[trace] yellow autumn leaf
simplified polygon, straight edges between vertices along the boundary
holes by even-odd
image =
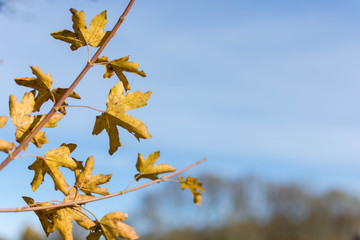
[[[0,140],[0,151],[7,153],[11,151],[11,150],[15,148],[15,145],[13,143],[5,141],[1,139]],[[5,126],[8,119],[8,117],[4,116],[0,116],[0,128],[3,128]]]
[[[35,105],[33,111],[39,111],[42,104],[52,98],[54,102],[54,98],[51,91],[51,88],[53,80],[50,74],[51,73],[45,74],[39,67],[35,66],[31,66],[32,72],[36,77],[32,78],[15,78],[15,82],[19,85],[32,88],[38,91],[37,95],[35,99]]]
[[[99,240],[102,235],[102,231],[100,230],[94,230],[96,231],[91,231],[90,233],[86,238],[86,240]]]
[[[52,89],[52,84],[53,80],[50,73],[46,74],[37,66],[31,66],[32,72],[36,77],[32,78],[15,78],[15,82],[19,85],[31,88],[37,91],[37,94],[35,100],[35,104],[33,108],[33,112],[39,111],[42,105],[49,100],[55,103],[58,101],[67,90],[66,88],[58,88]],[[80,99],[80,96],[74,92],[73,92],[68,96],[76,99]],[[63,114],[67,114],[65,108],[60,108],[60,110]],[[68,105],[65,101],[63,105]]]
[[[102,233],[105,237],[108,240],[116,240],[115,236],[116,237],[120,237],[126,239],[138,239],[139,237],[136,233],[134,229],[130,226],[124,223],[121,222],[125,220],[126,220],[128,216],[128,214],[124,214],[123,212],[113,212],[106,215],[102,218],[100,222]]]
[[[0,116],[0,128],[2,128],[6,125],[8,118],[9,117],[4,116]]]
[[[87,194],[95,193],[103,195],[108,195],[109,191],[104,187],[99,187],[97,186],[108,182],[109,182],[112,176],[112,174],[107,175],[103,174],[99,174],[92,176],[92,172],[94,167],[94,157],[92,156],[87,159],[87,160],[85,164],[85,168],[76,176],[76,180],[75,187],[80,188],[78,189]]]
[[[71,13],[73,14],[72,18],[73,24],[73,28],[74,32],[67,30],[63,30],[56,32],[50,33],[54,38],[71,44],[70,48],[74,51],[83,46],[88,45],[93,47],[97,47],[101,46],[103,42],[107,37],[110,33],[110,31],[102,32],[107,22],[106,11],[104,11],[93,18],[88,28],[85,19],[85,15],[83,11],[78,12],[78,11],[74,9],[70,9]]]
[[[105,78],[110,78],[114,75],[114,71],[115,73],[123,84],[126,91],[130,90],[130,86],[128,81],[126,77],[123,72],[129,72],[137,74],[143,77],[147,77],[144,71],[140,71],[138,70],[139,64],[133,62],[129,62],[129,56],[124,57],[110,61],[108,57],[104,56],[99,58],[98,58],[95,63],[98,64],[103,65],[106,67],[106,71],[104,75],[102,76]]]
[[[38,217],[45,233],[47,237],[50,235],[49,229],[51,229],[53,225],[52,217],[53,219],[53,209],[47,209],[49,210],[34,211],[35,213]],[[23,200],[31,207],[40,206],[46,206],[53,205],[53,203],[45,202],[47,203],[36,203],[35,205],[35,201],[31,198],[22,196]]]
[[[16,127],[20,127],[27,116],[31,116],[29,115],[33,112],[34,104],[35,106],[35,101],[34,94],[32,93],[25,93],[22,99],[21,103],[20,104],[14,95],[10,95],[9,101],[10,115],[11,118],[13,123]]]
[[[147,129],[146,125],[139,120],[125,113],[126,111],[137,108],[147,105],[147,100],[151,97],[151,92],[141,93],[140,91],[131,93],[124,96],[124,88],[122,83],[118,82],[115,86],[111,88],[107,101],[107,111],[96,117],[96,120],[92,134],[97,135],[101,133],[105,129],[109,136],[110,145],[109,154],[112,155],[121,145],[117,128],[117,126],[120,126],[128,131],[135,136],[138,140],[141,138],[151,138],[151,136]]]
[[[137,170],[141,173],[135,175],[135,179],[138,180],[142,178],[148,178],[153,180],[158,179],[158,174],[166,173],[171,172],[175,172],[173,171],[177,170],[168,164],[160,164],[154,165],[160,155],[160,151],[158,151],[151,154],[145,159],[143,157],[139,152],[138,157],[136,165]]]
[[[13,143],[0,139],[0,151],[7,153],[8,153],[15,148],[15,145]]]
[[[187,188],[190,190],[193,195],[194,199],[194,203],[198,204],[200,207],[202,198],[201,195],[204,194],[196,190],[205,191],[202,186],[203,184],[202,182],[198,182],[196,178],[191,177],[187,177],[186,182],[180,175],[179,179],[181,180],[183,190]]]
[[[49,174],[53,180],[55,186],[55,190],[59,190],[66,195],[70,194],[68,190],[69,186],[65,180],[65,179],[58,167],[64,167],[69,169],[73,171],[77,169],[77,164],[69,155],[71,151],[69,147],[65,145],[63,145],[56,149],[53,149],[45,153],[44,157],[37,157],[36,161],[31,165],[29,167],[30,170],[34,170],[35,174],[32,183],[31,181],[32,190],[35,191],[40,185],[44,180],[45,174]]]

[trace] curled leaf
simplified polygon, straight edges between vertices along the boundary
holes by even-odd
[[[15,145],[13,143],[5,141],[1,139],[0,140],[0,151],[7,153],[11,151],[11,150],[15,148]],[[0,116],[0,128],[4,127],[8,119],[8,117],[4,116]]]
[[[0,116],[0,128],[2,128],[6,125],[8,118],[9,117],[4,116]]]
[[[194,203],[201,205],[202,196],[201,198],[202,193],[196,190],[205,191],[202,186],[203,184],[202,182],[198,182],[196,178],[191,177],[187,177],[186,182],[180,175],[179,179],[181,180],[183,190],[187,188],[190,190],[193,195],[194,199]]]
[[[142,156],[139,152],[137,161],[136,166],[137,169],[140,173],[135,176],[136,180],[138,180],[142,178],[148,178],[153,180],[158,179],[158,174],[166,173],[171,172],[175,172],[173,171],[177,170],[168,164],[160,164],[154,165],[160,155],[160,151],[158,151],[151,154],[144,160],[143,156]]]
[[[95,63],[106,66],[106,71],[104,75],[102,76],[105,78],[111,78],[114,74],[114,72],[123,84],[126,91],[130,90],[130,86],[128,81],[126,77],[123,72],[129,72],[137,74],[143,77],[147,77],[144,71],[140,71],[138,70],[139,64],[132,62],[128,62],[129,56],[124,57],[110,61],[106,56],[102,57],[98,58]]]
[[[5,141],[1,139],[0,140],[0,151],[7,153],[9,153],[13,148],[14,150],[15,146],[13,143]]]
[[[124,223],[122,223],[122,221],[126,220],[128,216],[128,214],[124,214],[123,212],[113,212],[106,215],[102,218],[100,222],[103,235],[104,235],[107,240],[113,240],[117,239],[114,237],[120,237],[126,239],[138,239],[139,237],[136,233],[134,229],[128,225]]]

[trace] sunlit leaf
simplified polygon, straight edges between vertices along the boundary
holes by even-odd
[[[0,116],[0,128],[2,128],[6,125],[8,118],[9,117],[4,116]]]
[[[34,211],[38,216],[45,232],[48,237],[51,232],[58,230],[60,234],[64,240],[73,240],[72,229],[73,225],[72,224],[73,219],[81,226],[86,229],[89,229],[95,226],[95,223],[81,210],[80,206],[75,206],[73,207],[69,207],[57,208],[41,210]],[[22,197],[31,207],[40,206],[44,206],[55,205],[50,203],[34,203],[34,200],[28,197]]]
[[[103,174],[99,174],[92,176],[92,172],[94,167],[94,160],[93,156],[92,156],[87,159],[85,166],[85,168],[76,176],[76,180],[75,187],[78,187],[83,193],[88,194],[95,193],[103,195],[108,195],[109,191],[104,187],[99,187],[97,186],[108,182],[109,182],[112,176],[112,174],[107,175]]]
[[[21,103],[19,103],[15,96],[11,95],[10,96],[9,104],[10,108],[10,114],[13,123],[17,128],[15,135],[17,142],[22,143],[39,123],[45,118],[45,115],[41,115],[31,116],[32,110],[35,103],[34,94],[31,92],[24,95]],[[39,148],[44,144],[48,143],[48,140],[45,135],[44,131],[39,131],[31,141],[33,143]],[[57,122],[60,121],[64,114],[59,113],[55,113],[50,119],[44,126],[44,128],[52,128],[57,126]],[[26,149],[26,145],[24,149]]]
[[[50,99],[54,98],[51,91],[52,85],[53,80],[50,74],[51,73],[45,74],[39,67],[35,66],[31,66],[32,72],[36,77],[32,78],[17,78],[16,77],[15,82],[19,85],[32,88],[38,91],[35,99],[35,103],[33,111],[39,111],[42,104],[46,102]]]
[[[126,239],[138,239],[139,237],[136,233],[134,229],[128,225],[124,223],[121,222],[125,220],[126,220],[128,216],[128,214],[124,214],[123,212],[113,212],[106,215],[102,218],[100,222],[103,235],[104,235],[107,240],[113,240],[117,239],[114,237],[120,237]]]
[[[31,78],[15,78],[15,82],[19,85],[27,87],[34,89],[37,93],[35,100],[35,104],[32,111],[34,112],[39,111],[42,105],[46,102],[50,100],[55,103],[59,100],[68,89],[66,88],[58,88],[52,89],[52,84],[53,80],[50,73],[46,74],[37,66],[31,66],[32,72],[37,77]],[[69,97],[77,99],[80,99],[80,96],[74,92],[71,92]],[[63,107],[59,110],[64,114],[66,114],[66,110]],[[65,101],[63,105],[68,105]]]
[[[140,71],[138,70],[139,64],[132,62],[128,61],[129,57],[130,56],[128,56],[110,61],[108,57],[104,56],[99,58],[98,58],[95,63],[106,66],[106,71],[104,75],[102,76],[105,78],[109,78],[114,75],[114,71],[118,77],[123,84],[126,91],[130,90],[130,86],[128,81],[126,77],[123,72],[129,72],[137,74],[143,77],[147,77],[144,71]]]
[[[123,95],[124,91],[123,83],[119,82],[110,90],[107,101],[107,111],[100,115],[96,117],[96,120],[92,134],[97,135],[101,133],[105,129],[109,136],[110,146],[109,153],[112,155],[121,145],[117,128],[117,126],[121,126],[135,136],[138,140],[141,138],[151,138],[151,136],[147,129],[146,125],[139,120],[125,113],[126,111],[137,108],[147,105],[147,100],[151,97],[151,92],[141,93],[140,91],[128,94],[125,96]]]
[[[7,153],[11,151],[11,150],[15,148],[15,145],[13,143],[5,141],[1,139],[0,140],[0,151]],[[5,125],[8,119],[8,117],[4,116],[0,116],[0,128],[3,128]]]
[[[158,179],[158,174],[166,173],[175,171],[176,169],[171,166],[168,164],[160,164],[154,165],[160,155],[160,151],[158,151],[151,154],[144,160],[143,156],[139,153],[136,165],[137,170],[141,172],[134,177],[138,180],[142,178],[148,178],[153,180]]]
[[[110,33],[110,31],[102,32],[107,22],[106,15],[106,11],[104,11],[93,18],[88,28],[85,20],[85,15],[83,11],[78,12],[78,11],[74,9],[70,9],[71,13],[73,14],[72,18],[73,24],[73,28],[74,32],[67,30],[63,30],[56,32],[50,34],[56,39],[64,41],[71,44],[70,48],[74,51],[83,46],[88,45],[93,47],[97,47],[101,46],[103,42],[107,37]]]
[[[203,184],[202,182],[198,182],[196,178],[191,177],[187,177],[186,182],[180,175],[179,179],[181,180],[183,190],[187,188],[190,190],[193,195],[194,199],[194,202],[199,205],[201,205],[201,204],[202,196],[201,198],[202,193],[196,190],[205,191],[202,186]]]
[[[56,149],[51,150],[45,153],[44,157],[37,157],[36,161],[31,165],[29,167],[30,170],[34,170],[35,174],[32,183],[31,181],[32,190],[36,192],[36,190],[44,180],[45,174],[49,174],[52,178],[55,186],[55,190],[59,190],[66,195],[70,194],[68,190],[69,186],[65,180],[64,176],[58,168],[59,167],[64,167],[74,171],[77,169],[77,164],[69,155],[71,151],[69,147],[64,145]]]

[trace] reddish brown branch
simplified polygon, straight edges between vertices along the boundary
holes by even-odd
[[[66,202],[52,205],[45,206],[31,207],[27,206],[19,208],[8,208],[0,209],[0,213],[3,212],[18,212],[33,211],[58,208],[65,207],[66,207],[83,204],[110,198],[141,189],[151,185],[159,182],[164,181],[185,171],[196,166],[197,165],[205,161],[207,159],[205,158],[185,168],[168,175],[164,177],[147,183],[136,187],[115,193],[104,196],[88,199],[70,202]]]
[[[51,118],[55,112],[54,108],[61,107],[65,100],[75,88],[78,84],[83,78],[89,70],[95,63],[95,62],[116,32],[126,17],[133,5],[136,0],[131,0],[109,35],[104,42],[84,68],[65,93],[53,107],[46,116],[40,123],[18,147],[0,164],[0,171],[12,161],[35,136],[44,126]]]

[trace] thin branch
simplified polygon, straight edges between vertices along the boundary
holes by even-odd
[[[46,206],[31,207],[27,206],[20,208],[10,208],[0,209],[0,213],[3,212],[16,212],[35,211],[49,209],[65,207],[84,204],[91,202],[97,201],[110,198],[121,195],[138,190],[159,182],[168,180],[170,178],[190,169],[203,162],[207,159],[203,157],[203,159],[185,168],[180,170],[161,178],[147,183],[130,189],[111,194],[104,196],[94,198],[90,199],[81,200],[70,202],[63,202],[63,203]]]
[[[31,157],[42,158],[44,157],[36,155],[30,154],[22,154],[20,155],[19,155],[15,158],[24,157]]]
[[[67,106],[64,105],[63,107],[78,107],[87,108],[100,112],[104,113],[105,111],[94,108],[89,106],[83,105],[65,105]]]
[[[65,100],[73,91],[78,84],[83,78],[89,70],[94,64],[95,62],[116,32],[124,20],[134,4],[135,0],[131,0],[127,6],[123,13],[108,36],[100,47],[93,56],[90,61],[89,60],[84,68],[68,89],[64,94],[59,100],[59,101],[55,103],[53,107],[45,117],[24,140],[0,165],[0,171],[12,161],[35,136],[45,125],[51,118],[55,113],[55,108],[62,107]]]

